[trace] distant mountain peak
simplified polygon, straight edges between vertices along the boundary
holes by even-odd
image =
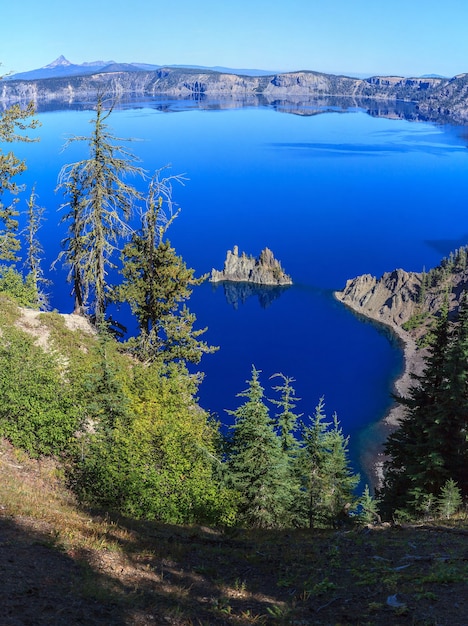
[[[70,66],[73,64],[67,60],[63,55],[61,55],[51,63],[45,66],[45,68],[65,67]]]

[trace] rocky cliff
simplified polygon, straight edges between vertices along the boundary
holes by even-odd
[[[410,328],[414,337],[419,338],[427,330],[427,326],[440,309],[447,296],[449,308],[453,313],[457,310],[462,293],[468,289],[468,247],[462,247],[443,260],[438,267],[422,273],[410,272],[399,269],[386,273],[380,278],[367,274],[348,280],[343,290],[334,293],[336,298],[359,314],[402,331],[402,327]],[[415,316],[419,317],[418,323],[414,320]]]
[[[105,93],[111,97],[154,97],[164,95],[180,98],[206,98],[239,99],[257,101],[261,97],[267,102],[278,100],[293,101],[298,98],[311,100],[331,96],[354,99],[357,106],[362,100],[415,102],[424,119],[444,119],[461,123],[468,121],[468,75],[462,74],[451,79],[439,78],[413,78],[376,76],[366,79],[360,79],[308,71],[302,71],[260,76],[252,76],[186,68],[160,68],[156,70],[140,70],[134,67],[126,71],[116,64],[92,74],[75,75],[31,80],[5,80],[0,85],[0,103],[6,106],[16,102],[34,101],[38,105],[56,101],[72,103],[85,99],[95,99],[97,93]]]
[[[248,282],[261,285],[291,285],[293,280],[284,272],[279,261],[274,256],[272,252],[267,247],[262,251],[258,258],[244,254],[239,255],[238,246],[234,246],[233,251],[228,251],[224,265],[224,269],[220,271],[213,269],[210,278],[211,282],[229,281],[238,282]]]
[[[386,273],[380,278],[366,274],[347,281],[344,289],[335,293],[335,297],[356,313],[390,328],[392,332],[400,341],[404,357],[404,368],[399,378],[395,382],[395,393],[405,398],[414,382],[414,376],[420,376],[424,371],[427,352],[427,336],[444,301],[448,299],[449,309],[452,314],[457,311],[462,293],[468,289],[468,248],[461,248],[442,261],[440,265],[426,273],[407,272],[401,269]],[[404,413],[404,406],[395,404],[384,419],[368,431],[368,440],[361,460],[374,487],[381,487],[383,475],[382,470],[384,459],[382,445],[389,433],[397,427]]]
[[[408,272],[398,269],[392,272],[386,273],[379,279],[368,274],[349,280],[343,290],[335,293],[336,298],[360,314],[385,324],[400,326],[411,318],[416,312],[418,305],[418,300],[421,289],[422,275],[412,272]]]

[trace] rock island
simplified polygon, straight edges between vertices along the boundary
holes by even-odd
[[[238,282],[248,282],[263,285],[272,285],[276,286],[285,285],[292,285],[292,280],[290,276],[286,274],[278,260],[274,256],[271,250],[264,248],[257,259],[243,252],[240,256],[238,246],[234,246],[233,251],[228,251],[222,272],[213,268],[211,273],[210,282],[217,282],[225,281]]]

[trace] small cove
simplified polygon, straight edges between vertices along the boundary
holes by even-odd
[[[198,275],[222,266],[226,251],[235,245],[256,256],[265,245],[272,249],[296,283],[274,299],[251,296],[236,306],[226,300],[223,288],[206,283],[195,290],[189,306],[197,315],[199,327],[208,326],[207,341],[221,347],[216,354],[204,357],[200,367],[206,374],[199,393],[200,403],[226,425],[232,419],[225,409],[234,410],[241,400],[235,396],[245,388],[253,364],[260,369],[267,396],[272,397],[270,377],[278,371],[296,379],[299,412],[309,415],[323,395],[329,418],[336,411],[346,434],[350,434],[353,459],[358,465],[360,433],[388,410],[393,381],[403,365],[400,351],[384,332],[356,317],[333,298],[333,291],[344,287],[346,280],[364,272],[379,275],[398,267],[417,271],[434,266],[452,249],[467,242],[464,205],[468,192],[468,165],[464,129],[371,116],[361,109],[335,110],[313,115],[288,113],[270,107],[204,108],[194,102],[135,102],[115,111],[109,121],[116,136],[139,138],[129,146],[150,172],[170,162],[173,174],[186,173],[186,185],[174,188],[174,197],[183,210],[168,234],[172,243]],[[16,151],[27,159],[28,171],[23,178],[28,185],[36,183],[39,204],[47,207],[47,219],[40,233],[45,250],[44,270],[52,280],[52,306],[63,312],[70,312],[71,301],[64,271],[49,272],[49,266],[59,252],[63,229],[58,226],[61,195],[53,193],[61,165],[85,156],[85,145],[62,151],[67,136],[89,134],[92,112],[70,110],[39,113],[41,143],[17,146]]]

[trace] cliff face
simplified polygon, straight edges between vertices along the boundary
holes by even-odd
[[[462,296],[468,289],[468,246],[456,250],[437,267],[423,273],[407,272],[401,269],[386,273],[380,278],[366,274],[347,281],[344,290],[335,293],[336,298],[357,313],[391,328],[394,335],[400,339],[404,357],[404,368],[399,378],[395,381],[394,390],[397,396],[408,397],[409,390],[415,385],[415,377],[423,375],[428,354],[427,343],[427,336],[433,326],[434,320],[444,303],[448,303],[449,315],[456,313]],[[382,445],[390,432],[394,431],[405,414],[404,404],[395,404],[382,421],[372,428],[372,437],[368,439],[365,449],[362,453],[362,461],[374,486],[381,489],[383,482],[383,464],[385,460]]]
[[[359,79],[307,71],[292,72],[265,76],[250,76],[184,68],[162,68],[151,71],[132,69],[125,72],[122,65],[109,65],[106,70],[97,73],[31,80],[9,80],[0,82],[0,102],[5,106],[17,102],[33,101],[37,104],[56,101],[77,102],[84,98],[95,98],[97,93],[103,91],[111,97],[131,96],[150,97],[165,95],[181,98],[199,97],[250,99],[262,98],[269,102],[279,99],[314,99],[327,96],[357,99],[357,104],[363,99],[413,102],[417,104],[426,119],[445,119],[462,123],[468,121],[468,78],[465,73],[451,79],[437,78],[412,78],[375,76],[367,79]]]
[[[450,79],[442,80],[434,89],[428,90],[425,98],[420,105],[420,109],[422,113],[427,113],[429,116],[439,114],[447,117],[453,122],[460,124],[466,124],[468,120],[468,74],[461,74]]]
[[[248,256],[244,253],[239,255],[238,247],[235,245],[233,251],[228,251],[224,265],[224,269],[220,271],[213,269],[210,278],[211,282],[229,281],[236,282],[248,282],[263,285],[291,285],[293,280],[284,272],[279,261],[275,259],[273,253],[266,247],[257,259],[252,256]]]
[[[379,279],[368,274],[359,276],[347,281],[344,289],[335,293],[335,297],[356,312],[369,318],[390,326],[402,333],[402,325],[416,316],[420,318],[418,322],[410,325],[414,327],[411,333],[415,338],[421,337],[427,330],[427,325],[438,312],[447,298],[450,312],[456,312],[462,295],[468,288],[468,246],[454,252],[437,267],[426,273],[407,272],[401,269],[386,273]]]
[[[94,94],[105,86],[107,92],[116,95],[143,95],[147,96],[168,95],[180,97],[187,97],[191,95],[228,98],[233,96],[254,97],[261,95],[279,97],[286,95],[312,96],[316,95],[351,94],[359,90],[360,80],[310,72],[299,72],[266,76],[244,76],[219,72],[172,68],[163,68],[156,71],[111,71],[90,75],[32,80],[11,80],[2,82],[0,92],[0,100],[12,102],[26,100],[43,100],[77,98]]]
[[[400,326],[407,321],[416,313],[418,298],[421,289],[422,275],[398,269],[392,272],[386,273],[379,279],[368,274],[347,281],[344,290],[335,293],[336,298],[360,314],[388,325],[395,325]]]

